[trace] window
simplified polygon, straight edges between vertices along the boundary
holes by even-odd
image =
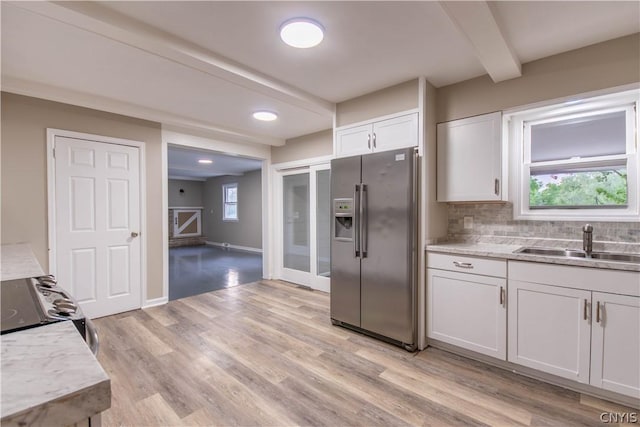
[[[512,159],[512,168],[514,215],[516,219],[632,221],[639,219],[638,198],[637,113],[639,90],[627,92],[504,115],[509,125],[510,146],[514,148]]]
[[[237,187],[237,183],[232,183],[230,184],[223,184],[223,220],[228,221],[238,221]]]

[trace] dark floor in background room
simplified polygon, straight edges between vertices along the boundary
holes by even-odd
[[[202,293],[257,281],[262,279],[262,254],[210,246],[175,247],[169,249],[169,299],[173,300]]]

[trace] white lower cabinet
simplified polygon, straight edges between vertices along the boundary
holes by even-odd
[[[506,361],[506,279],[502,277],[494,277],[477,274],[428,268],[427,287],[428,308],[427,337]],[[504,261],[454,257],[443,255],[435,255],[430,266],[445,264],[455,266],[462,266],[472,271],[476,266],[484,268],[487,262],[495,263],[495,268],[490,263],[487,267],[497,272],[504,272],[506,266]]]
[[[610,271],[586,268],[516,262],[509,262],[508,328],[508,361],[579,382],[640,399],[640,295],[640,274],[631,272]],[[632,294],[628,295],[606,292],[601,290]],[[531,283],[537,280],[544,283]]]
[[[640,399],[640,298],[636,297],[597,292],[593,292],[592,298],[593,320],[592,324],[591,361],[591,384],[612,391],[635,397]]]
[[[510,280],[508,301],[509,309],[508,319],[509,329],[509,342],[508,361],[583,383],[589,383],[590,341],[591,326],[589,321],[588,310],[591,298],[591,292],[587,291]]]

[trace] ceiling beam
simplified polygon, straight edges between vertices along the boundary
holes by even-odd
[[[275,146],[281,146],[285,144],[284,139],[270,137],[219,126],[151,108],[106,97],[24,80],[12,76],[2,75],[2,91],[27,96],[36,97],[44,99],[127,116],[159,123],[180,128],[199,131],[211,138],[218,139],[232,143],[242,143],[259,144]]]
[[[460,32],[464,35],[473,47],[478,58],[487,72],[495,83],[521,76],[521,64],[509,43],[504,36],[489,4],[485,1],[440,1],[439,3]]]
[[[294,87],[201,47],[104,7],[94,2],[50,2],[46,1],[30,2],[19,1],[10,4],[50,18],[128,45],[235,84],[244,88],[327,117],[332,117],[335,108],[335,104]]]

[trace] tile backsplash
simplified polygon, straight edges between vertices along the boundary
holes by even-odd
[[[448,240],[457,241],[485,240],[489,238],[527,238],[581,241],[582,236],[581,228],[584,222],[568,221],[551,221],[513,220],[513,207],[512,203],[498,204],[477,203],[479,204],[448,204]],[[594,229],[594,242],[609,242],[633,244],[640,244],[640,224],[636,222],[592,222]],[[473,226],[470,230],[464,228],[464,216],[473,217]]]

